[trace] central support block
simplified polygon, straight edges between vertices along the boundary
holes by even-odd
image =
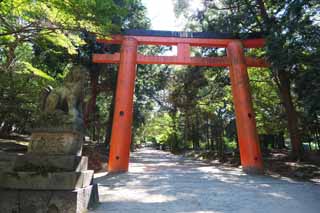
[[[135,81],[136,73],[137,51],[138,41],[132,38],[128,38],[123,41],[121,50],[119,70],[118,73],[117,86],[115,102],[115,106],[111,139],[110,151],[108,169],[109,172],[124,172],[128,171],[129,160],[131,139],[132,129],[133,105],[133,101]]]

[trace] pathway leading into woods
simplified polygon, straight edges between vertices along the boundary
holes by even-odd
[[[131,157],[130,172],[117,175],[108,175],[94,179],[99,185],[99,192],[101,204],[93,212],[98,213],[107,212],[140,213],[144,212],[153,213],[164,212],[211,213],[232,212],[237,213],[278,212],[301,213],[319,213],[320,209],[320,186],[307,182],[297,182],[285,179],[277,179],[265,176],[249,176],[243,173],[239,169],[211,166],[202,162],[188,159],[170,154],[166,152],[155,150],[142,149],[132,154]]]

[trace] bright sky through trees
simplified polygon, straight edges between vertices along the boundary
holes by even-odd
[[[182,17],[177,18],[175,14],[174,13],[174,0],[142,0],[143,4],[146,6],[147,10],[147,16],[150,18],[151,22],[151,29],[156,30],[182,31],[183,31],[184,25],[185,27],[186,20]],[[201,8],[201,0],[194,0],[190,1],[190,10],[196,10]],[[163,54],[166,55],[175,55],[177,54],[177,50],[175,46],[174,46],[172,50],[165,53]]]
[[[177,18],[174,13],[174,0],[142,0],[143,3],[147,8],[148,13],[147,14],[150,19],[151,19],[152,27],[153,30],[164,30],[177,31],[181,31],[185,25],[185,20],[181,18]],[[201,8],[201,0],[193,0],[189,2],[191,3],[190,9],[195,10]]]

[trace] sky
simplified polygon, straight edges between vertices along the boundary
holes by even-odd
[[[147,15],[150,19],[152,24],[151,29],[156,30],[182,31],[185,25],[185,21],[181,18],[177,19],[174,13],[174,6],[173,1],[175,0],[142,0],[142,3],[146,6],[147,10]],[[190,2],[192,10],[195,10],[201,8],[201,0],[190,0]]]

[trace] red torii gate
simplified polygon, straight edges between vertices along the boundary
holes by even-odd
[[[115,35],[108,39],[97,39],[97,42],[111,44],[121,44],[121,52],[113,54],[93,54],[93,63],[112,63],[119,64],[118,76],[113,121],[108,169],[109,172],[124,172],[128,171],[130,148],[132,130],[134,88],[135,82],[137,64],[169,64],[199,66],[229,67],[232,91],[235,109],[237,131],[240,150],[241,163],[244,171],[251,173],[259,173],[263,172],[263,164],[256,127],[256,123],[252,104],[247,67],[268,67],[267,62],[263,59],[244,56],[244,48],[260,48],[264,47],[265,41],[263,38],[239,39],[226,34],[204,33],[196,33],[161,31],[140,30],[130,30],[121,35]],[[138,45],[162,45],[171,46],[176,45],[178,51],[177,56],[146,56],[137,53]],[[227,49],[227,57],[190,57],[190,46],[211,47],[219,47]]]

